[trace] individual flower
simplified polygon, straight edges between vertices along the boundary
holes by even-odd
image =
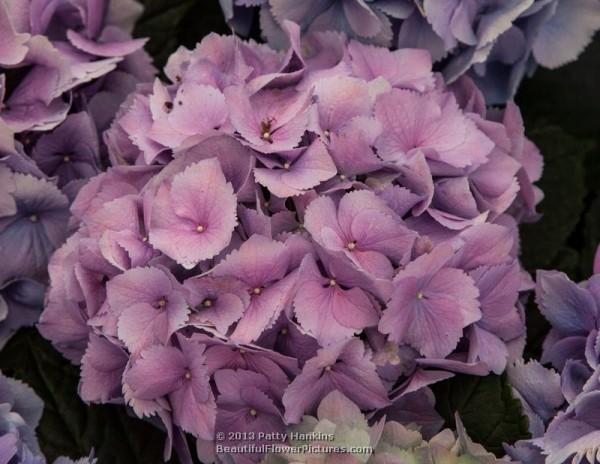
[[[3,175],[4,182],[2,184],[3,209],[0,215],[0,248],[7,254],[9,249],[12,257],[3,265],[0,274],[0,281],[4,281],[20,276],[38,277],[44,275],[47,262],[53,251],[60,246],[67,236],[68,206],[68,199],[55,185],[48,181],[28,174],[11,173],[7,169]]]
[[[433,160],[443,162],[451,166],[462,168],[470,165],[483,163],[494,146],[485,135],[474,127],[474,123],[462,113],[452,95],[445,95],[437,98],[418,94],[404,90],[392,90],[389,95],[381,96],[376,103],[375,114],[383,125],[383,132],[381,137],[377,139],[376,146],[379,155],[386,160],[396,160],[408,157],[415,151],[419,151]]]
[[[52,131],[41,136],[33,149],[32,158],[44,173],[51,177],[58,176],[60,188],[72,180],[92,177],[99,172],[99,142],[96,128],[93,121],[86,112],[70,114],[59,127]]]
[[[130,388],[133,397],[140,400],[153,400],[167,395],[173,413],[174,423],[195,436],[208,440],[213,439],[216,409],[214,397],[209,384],[209,377],[204,355],[205,346],[192,340],[188,340],[183,337],[178,337],[180,347],[170,346],[157,346],[151,347],[141,353],[140,358],[132,364],[124,374],[124,380]]]
[[[155,198],[150,201],[149,242],[156,248],[175,260],[186,268],[192,268],[200,261],[211,258],[216,255],[228,245],[237,220],[236,215],[236,198],[231,184],[227,181],[216,158],[201,161],[188,167],[182,172],[174,176],[170,182],[165,182],[159,187]]]
[[[392,341],[408,343],[426,357],[444,357],[454,349],[462,335],[463,328],[481,319],[480,305],[477,299],[479,292],[473,280],[461,270],[448,265],[454,250],[448,245],[440,245],[427,254],[421,256],[409,264],[394,277],[394,288],[391,299],[379,323],[379,330],[384,333],[389,333]]]
[[[310,203],[305,214],[305,227],[318,244],[330,251],[344,254],[349,261],[377,277],[390,278],[393,273],[393,264],[401,264],[405,263],[416,235],[405,227],[401,219],[378,198],[371,191],[354,191],[344,195],[337,206],[330,197],[321,197]]]
[[[284,395],[282,400],[285,407],[285,420],[291,423],[297,423],[304,413],[313,413],[321,400],[330,392],[337,389],[346,395],[363,409],[370,409],[381,408],[389,404],[385,389],[375,371],[375,366],[370,360],[361,341],[357,339],[353,339],[347,342],[343,342],[320,349],[315,357],[306,362],[301,373],[290,385]]]
[[[277,319],[292,294],[292,290],[296,280],[297,271],[290,272],[290,254],[283,243],[270,240],[260,235],[253,235],[237,250],[228,255],[215,269],[214,275],[218,277],[235,277],[245,284],[246,290],[250,295],[250,302],[232,335],[236,341],[247,342],[255,340],[271,322]]]

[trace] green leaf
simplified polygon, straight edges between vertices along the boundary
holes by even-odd
[[[585,279],[593,272],[593,263],[597,247],[600,245],[600,196],[596,196],[586,214],[584,232],[584,246],[581,253],[582,257],[581,262],[581,272]]]
[[[577,249],[569,249],[569,240],[575,232],[584,208],[586,193],[584,161],[593,144],[586,140],[581,140],[567,134],[558,127],[551,126],[537,129],[531,132],[530,136],[542,152],[545,163],[543,176],[538,185],[544,191],[545,197],[540,206],[540,211],[543,215],[542,219],[534,224],[525,224],[521,226],[522,247],[522,259],[525,267],[532,272],[542,268],[556,268],[567,271],[572,271],[579,259]]]
[[[79,370],[63,359],[58,352],[32,328],[19,332],[5,347],[0,354],[0,370],[7,375],[18,378],[31,386],[42,399],[45,405],[43,417],[37,431],[41,448],[49,462],[62,455],[76,458],[88,455],[92,447],[100,463],[123,464],[162,464],[162,454],[165,437],[164,433],[142,420],[127,416],[125,407],[121,405],[93,405],[89,406],[82,402],[77,393]]]
[[[523,415],[521,403],[513,395],[505,374],[501,376],[491,375],[481,377],[461,375],[455,377],[432,386],[436,397],[436,408],[446,422],[446,426],[455,429],[454,413],[458,413],[470,437],[477,443],[499,456],[504,455],[502,443],[513,443],[518,440],[529,438],[527,417]]]
[[[600,65],[600,35],[596,35],[595,40],[577,60],[565,66],[552,70],[538,68],[533,77],[524,79],[520,87],[516,100],[524,114],[528,128],[543,121],[560,126],[570,133],[582,137],[600,139],[600,112],[598,84]]]
[[[218,0],[144,0],[145,12],[136,25],[134,33],[135,37],[150,37],[146,49],[154,59],[156,67],[162,68],[171,54],[181,45],[191,48],[205,36],[212,32],[224,34],[229,33],[229,29],[224,20]]]

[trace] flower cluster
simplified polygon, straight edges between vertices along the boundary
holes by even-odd
[[[590,464],[600,463],[600,355],[600,254],[598,252],[593,276],[577,285],[564,274],[556,271],[539,271],[537,276],[536,299],[540,310],[552,327],[544,343],[541,362],[551,365],[553,369],[546,369],[534,361],[526,365],[520,364],[509,370],[512,383],[522,398],[529,419],[533,440],[516,443],[516,447],[507,449],[513,456],[526,462],[543,463],[584,462]]]
[[[19,381],[6,377],[0,373],[0,462],[14,464],[45,464],[46,461],[39,448],[35,431],[42,416],[43,406],[42,401],[31,388]],[[61,457],[54,461],[54,464],[75,464],[70,458]],[[95,464],[96,460],[90,457],[78,460],[76,464]]]
[[[291,47],[284,53],[232,37],[209,35],[193,50],[179,49],[170,59],[164,72],[171,82],[154,81],[128,98],[105,137],[114,166],[82,188],[70,209],[80,226],[49,262],[51,284],[39,329],[68,359],[81,364],[80,395],[88,402],[126,401],[139,416],[159,415],[169,433],[167,452],[183,430],[202,443],[213,440],[216,431],[281,431],[315,411],[326,395],[336,389],[363,410],[376,412],[401,406],[408,395],[427,393],[426,386],[459,372],[480,375],[502,372],[509,361],[520,357],[525,339],[520,293],[533,286],[519,265],[517,222],[536,219],[535,206],[542,194],[532,185],[541,175],[542,158],[525,135],[517,106],[511,103],[502,111],[486,110],[482,95],[467,77],[448,87],[433,70],[428,52],[410,49],[391,52],[326,32],[300,37],[298,25],[287,23]],[[421,399],[419,415],[431,417],[431,402]]]
[[[137,81],[150,81],[155,73],[149,58],[141,48],[145,40],[131,40],[129,33],[142,7],[132,0],[54,1],[23,2],[19,0],[1,0],[0,5],[0,26],[2,34],[0,49],[0,248],[3,258],[0,274],[0,347],[21,326],[34,324],[41,311],[49,255],[66,240],[69,202],[86,180],[100,172],[106,149],[100,142],[99,133],[105,129],[127,94],[135,89]]]
[[[294,0],[221,0],[225,18],[238,33],[247,35],[254,17],[254,10],[258,9],[262,33],[272,45],[282,47],[286,42],[282,27],[285,20],[295,21],[306,31],[323,30],[339,30],[360,41],[384,46],[401,48],[412,47],[430,50],[434,61],[439,62],[447,80],[452,81],[466,72],[478,83],[490,103],[503,103],[514,95],[522,78],[538,64],[552,69],[576,59],[600,27],[600,3],[596,0],[395,0],[305,0],[301,2]]]
[[[289,428],[285,434],[293,438],[288,448],[280,452],[267,455],[261,462],[267,464],[303,463],[324,464],[330,462],[344,462],[378,464],[391,463],[403,463],[434,464],[438,463],[461,464],[484,464],[507,463],[511,461],[497,459],[493,454],[486,452],[483,447],[472,442],[466,433],[459,418],[457,417],[457,434],[446,428],[428,441],[424,440],[418,428],[413,424],[403,425],[388,418],[382,418],[371,425],[355,404],[338,391],[333,391],[322,400],[316,411],[316,417],[304,416],[300,424]],[[335,454],[327,450],[336,449]],[[349,450],[344,453],[339,450]]]

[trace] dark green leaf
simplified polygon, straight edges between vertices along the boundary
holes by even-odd
[[[513,443],[518,440],[529,438],[527,417],[523,415],[520,401],[515,399],[505,376],[490,375],[485,377],[460,375],[432,386],[436,397],[436,408],[445,420],[448,427],[455,428],[454,413],[458,412],[469,436],[476,442],[482,444],[485,448],[499,456],[504,454],[502,443]]]
[[[543,153],[545,162],[543,179],[538,184],[544,192],[545,197],[540,206],[543,218],[535,224],[526,224],[521,227],[522,243],[522,257],[525,267],[532,272],[541,268],[556,268],[567,271],[577,267],[579,245],[569,250],[568,240],[575,232],[584,208],[584,200],[587,194],[584,165],[585,157],[593,145],[588,141],[572,137],[557,127],[552,126],[534,130],[529,135]]]
[[[20,379],[29,384],[43,400],[45,405],[44,413],[37,432],[41,447],[49,462],[62,455],[75,458],[87,455],[93,447],[100,463],[123,464],[162,464],[162,453],[165,436],[162,432],[142,420],[127,416],[125,407],[121,405],[96,405],[88,406],[82,402],[77,393],[79,370],[67,362],[33,328],[18,333],[0,353],[0,369],[6,374]]]

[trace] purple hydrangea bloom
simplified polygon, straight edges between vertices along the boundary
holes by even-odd
[[[43,285],[47,283],[47,268],[49,257],[67,239],[69,223],[69,205],[85,181],[99,173],[103,167],[101,160],[106,156],[107,148],[101,141],[100,134],[125,98],[141,82],[149,81],[155,74],[148,55],[142,50],[145,39],[131,39],[130,35],[136,18],[142,13],[141,6],[133,0],[95,0],[87,2],[43,0],[25,3],[11,0],[0,3],[1,47],[0,52],[0,252],[8,258],[0,273],[0,286],[2,290],[1,343],[21,326],[34,324],[42,307]],[[120,232],[118,246],[131,247],[131,239]],[[116,246],[112,242],[103,244],[117,254]]]
[[[89,402],[126,402],[139,417],[157,416],[167,430],[166,458],[186,432],[196,438],[198,457],[207,463],[214,448],[214,432],[284,431],[318,409],[327,396],[338,390],[369,418],[393,417],[401,423],[417,423],[429,439],[440,430],[429,385],[462,373],[475,375],[500,374],[522,356],[525,335],[523,301],[532,284],[518,262],[518,223],[537,220],[536,206],[543,194],[535,187],[543,166],[541,155],[526,137],[518,108],[510,102],[504,110],[486,109],[482,94],[467,76],[448,87],[425,51],[410,49],[390,50],[357,42],[339,34],[317,32],[301,36],[298,24],[284,23],[290,47],[281,52],[233,37],[210,34],[194,50],[180,49],[171,56],[164,71],[169,81],[140,86],[124,103],[104,137],[113,167],[81,187],[71,207],[75,232],[53,256],[49,267],[51,283],[39,329],[68,359],[81,366],[80,397]],[[237,463],[257,462],[261,455],[231,457]],[[445,433],[435,443],[457,442]]]
[[[35,433],[37,427],[42,416],[43,404],[41,400],[29,386],[17,380],[0,375],[0,454],[6,462],[20,461],[28,456],[37,456],[41,454]]]
[[[522,78],[538,65],[552,69],[574,60],[591,41],[594,34],[600,27],[600,6],[596,0],[509,0],[450,0],[443,2],[436,0],[312,0],[299,3],[292,0],[274,0],[252,1],[229,0],[221,2],[225,18],[236,32],[244,36],[248,34],[253,14],[258,10],[262,33],[269,43],[279,48],[285,47],[288,42],[283,29],[287,19],[299,24],[303,32],[335,30],[366,43],[395,48],[413,47],[428,50],[444,72],[446,79],[452,81],[466,72],[478,82],[490,103],[503,103],[513,97]]]
[[[35,431],[41,419],[44,405],[42,401],[29,386],[15,379],[9,378],[0,373],[0,462],[14,464],[46,464],[46,460],[40,450]],[[90,456],[76,460],[77,464],[96,464],[97,460],[93,456],[93,451]],[[76,464],[73,460],[66,457],[58,457],[53,464]]]
[[[544,342],[541,362],[550,364],[553,369],[545,368],[533,361],[509,368],[509,376],[530,420],[530,430],[534,439],[517,443],[514,447],[507,447],[507,452],[516,458],[528,457],[534,462],[562,463],[571,462],[584,462],[592,464],[600,462],[600,425],[597,420],[600,395],[600,339],[598,335],[600,327],[600,314],[598,310],[600,302],[598,266],[594,266],[594,275],[587,280],[578,284],[572,281],[563,273],[556,271],[537,271],[536,300],[541,312],[550,323],[552,327]]]

